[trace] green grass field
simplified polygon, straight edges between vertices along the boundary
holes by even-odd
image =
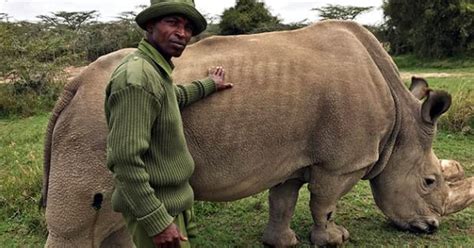
[[[43,212],[36,208],[41,189],[42,163],[42,153],[44,134],[48,120],[48,113],[24,119],[0,119],[0,247],[40,247],[44,245],[46,234]],[[386,246],[399,247],[474,247],[474,208],[472,207],[444,219],[438,232],[432,235],[415,234],[396,230],[386,219],[374,204],[367,181],[362,181],[338,203],[338,210],[335,217],[337,223],[345,226],[352,235],[346,247],[382,247]],[[261,247],[260,238],[268,217],[267,191],[255,196],[230,203],[219,203],[197,202],[195,207],[200,234],[196,241],[197,247]],[[473,128],[474,96],[474,67],[458,69],[448,69],[449,73],[459,75],[427,78],[432,87],[445,89],[452,93],[455,99],[453,108],[441,122],[441,128],[434,144],[435,151],[439,158],[454,159],[460,161],[464,167],[468,176],[474,176],[474,133],[466,129]],[[308,236],[312,221],[309,208],[309,194],[304,186],[301,191],[292,226],[302,240],[300,247],[309,247]],[[430,72],[445,72],[445,70],[428,68],[424,69],[409,68],[410,73],[418,74]],[[459,127],[453,127],[451,122],[459,123],[448,119],[452,115],[463,120]],[[459,131],[464,128],[464,133]]]

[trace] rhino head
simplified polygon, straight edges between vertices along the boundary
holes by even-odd
[[[437,158],[432,149],[432,144],[436,129],[437,119],[450,107],[451,97],[448,93],[441,91],[431,91],[424,79],[413,77],[410,89],[412,93],[419,101],[403,110],[400,129],[392,154],[383,171],[371,180],[371,186],[376,204],[393,223],[400,228],[416,232],[433,233],[438,227],[441,216],[459,211],[469,206],[474,200],[474,178],[464,179],[464,172],[458,163],[451,161],[441,161]],[[424,102],[420,101],[425,98]]]

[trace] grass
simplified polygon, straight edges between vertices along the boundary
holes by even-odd
[[[44,134],[48,120],[48,114],[42,114],[23,119],[17,118],[0,119],[0,247],[40,247],[44,245],[46,234],[43,212],[36,209],[40,193],[42,170],[42,154]],[[471,247],[474,242],[474,208],[472,207],[443,219],[440,230],[434,235],[415,234],[396,230],[376,207],[372,198],[368,182],[361,180],[351,192],[338,202],[338,208],[335,218],[336,222],[346,227],[352,235],[346,246],[351,247]],[[268,218],[267,191],[255,196],[229,203],[196,202],[195,207],[199,235],[195,242],[198,247],[220,247],[224,246],[241,247],[261,247],[260,238]],[[474,176],[474,135],[448,131],[448,126],[442,126],[434,144],[435,151],[439,158],[456,159],[462,163],[468,175]],[[432,87],[446,89],[462,103],[473,99],[474,84],[473,77],[469,75],[442,78],[436,77],[426,78]],[[309,206],[309,195],[307,189],[303,186],[291,226],[302,240],[300,247],[310,247],[308,236],[312,222]],[[474,67],[468,68],[442,70],[442,72],[461,73],[474,73]],[[411,73],[435,72],[432,68],[425,67],[421,68],[410,68]],[[472,127],[472,112],[461,115],[468,118],[468,125]],[[458,112],[460,108],[454,107],[449,112]],[[474,106],[471,101],[466,107]]]
[[[0,164],[0,213],[0,244],[4,247],[39,247],[44,241],[46,234],[43,213],[37,209],[37,204],[41,189],[42,174],[43,142],[45,132],[48,119],[47,115],[45,114],[24,119],[18,119],[0,120]]]

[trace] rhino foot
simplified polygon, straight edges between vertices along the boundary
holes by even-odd
[[[299,241],[297,236],[293,230],[289,228],[285,230],[275,230],[267,227],[264,233],[262,238],[262,242],[266,245],[272,247],[289,247],[296,246],[299,242]]]
[[[339,246],[349,239],[349,233],[344,227],[336,225],[334,222],[329,222],[325,227],[313,226],[311,233],[311,243],[320,246]]]

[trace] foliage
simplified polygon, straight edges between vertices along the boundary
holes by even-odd
[[[232,35],[254,33],[271,30],[276,26],[280,25],[280,21],[276,16],[272,16],[265,3],[254,0],[237,0],[236,5],[224,11],[221,17],[221,21],[219,25],[221,34],[226,35]]]
[[[61,72],[62,64],[70,62],[79,56],[74,54],[68,43],[74,37],[68,33],[60,35],[54,30],[50,30],[42,23],[37,24],[25,22],[12,23],[6,22],[0,22],[0,55],[3,61],[9,62],[0,64],[0,116],[18,115],[23,116],[28,116],[36,113],[50,110],[61,90],[65,80]]]
[[[354,20],[356,17],[373,9],[373,7],[369,7],[347,6],[337,5],[327,4],[329,5],[319,8],[313,8],[312,10],[319,12],[319,16],[323,18],[324,19],[335,19],[350,20]]]
[[[59,32],[55,30],[50,30],[46,25],[39,23],[18,22],[16,23],[0,22],[0,56],[3,60],[9,62],[0,64],[0,76],[7,74],[14,70],[21,68],[27,69],[43,63],[57,63],[59,58],[65,58],[72,59],[75,57],[71,48],[74,38],[72,34],[68,32]]]
[[[422,0],[384,0],[383,7],[384,13],[386,20],[387,38],[390,43],[391,52],[394,54],[402,54],[412,52],[421,57],[439,58],[464,53],[474,54],[474,10],[472,4],[465,0],[453,0],[449,1],[441,0],[426,1]]]
[[[143,36],[143,31],[133,22],[132,24],[129,20],[123,19],[125,20],[116,21],[105,23],[96,23],[88,25],[87,30],[84,34],[78,37],[77,45],[85,54],[85,59],[88,61],[93,61],[101,56],[120,49],[130,47],[137,47],[139,42]]]
[[[62,91],[65,79],[56,73],[57,69],[52,69],[48,68],[43,71],[36,74],[29,74],[21,75],[11,74],[15,79],[13,82],[0,84],[0,117],[14,116],[15,115],[25,117],[49,111],[53,108],[56,101]]]
[[[28,116],[41,112],[48,111],[52,108],[66,80],[63,68],[72,65],[76,66],[86,64],[105,54],[127,47],[136,47],[143,36],[141,29],[134,22],[135,11],[121,13],[117,21],[102,23],[92,22],[98,11],[78,12],[54,12],[52,16],[40,16],[41,22],[37,23],[0,21],[0,58],[8,63],[0,63],[0,117],[13,115]]]

